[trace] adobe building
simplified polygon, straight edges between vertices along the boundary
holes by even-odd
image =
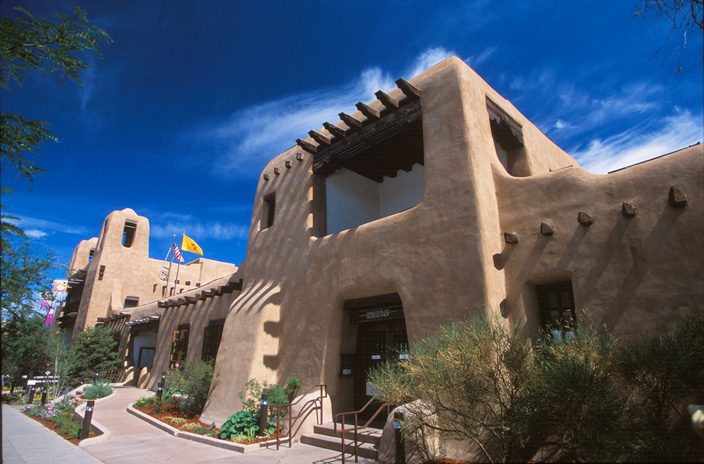
[[[220,424],[241,406],[237,395],[249,378],[277,382],[298,375],[307,391],[317,384],[327,385],[334,413],[356,409],[367,401],[375,389],[366,380],[367,368],[385,360],[403,358],[413,344],[450,321],[481,315],[509,322],[522,322],[533,335],[543,326],[558,329],[565,320],[609,326],[622,338],[655,336],[704,308],[704,147],[700,144],[602,176],[590,173],[556,145],[461,60],[451,57],[409,81],[399,80],[397,89],[376,92],[376,99],[324,125],[269,162],[260,177],[255,197],[245,261],[237,271],[219,262],[210,276],[187,277],[202,286],[171,295],[153,279],[161,263],[144,260],[144,279],[127,277],[118,254],[134,253],[144,259],[148,223],[127,210],[110,214],[104,228],[86,277],[76,324],[82,328],[102,318],[117,331],[134,333],[140,325],[158,327],[154,367],[140,383],[154,388],[160,372],[175,359],[213,357],[212,339],[218,341],[214,381],[202,419]],[[138,224],[132,250],[118,248],[127,218]],[[125,274],[99,289],[99,266],[106,265],[105,278],[123,268]],[[124,308],[127,296],[139,297],[140,307]],[[118,250],[110,252],[106,243],[117,243]]]

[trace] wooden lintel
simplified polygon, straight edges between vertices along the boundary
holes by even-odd
[[[379,111],[362,102],[359,102],[355,105],[357,109],[369,119],[378,119],[382,116]]]
[[[311,143],[301,139],[296,139],[296,143],[302,148],[307,151],[313,154],[317,152],[318,148],[316,145],[312,144]]]
[[[396,85],[403,93],[408,99],[415,99],[420,98],[420,90],[409,82],[402,78],[396,80]]]
[[[341,138],[345,137],[347,135],[347,131],[343,129],[328,122],[324,122],[323,125],[332,135],[336,137]]]
[[[340,115],[339,116],[342,121],[351,129],[357,129],[362,127],[362,121],[359,120],[343,112],[338,114]]]
[[[382,103],[388,110],[392,110],[399,107],[399,102],[394,98],[384,92],[380,90],[374,93],[378,100],[382,102]]]
[[[316,131],[312,130],[307,133],[320,145],[330,145],[332,140],[328,137]]]

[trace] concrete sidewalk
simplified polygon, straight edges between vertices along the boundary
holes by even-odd
[[[289,449],[284,447],[278,451],[266,449],[245,455],[237,452],[174,437],[159,429],[126,412],[127,405],[148,394],[148,391],[131,387],[115,388],[116,395],[104,403],[96,404],[94,418],[110,430],[110,437],[105,441],[82,445],[82,449],[108,464],[148,463],[152,464],[165,463],[229,463],[234,462],[258,464],[280,463],[285,464],[333,463],[340,462],[340,453],[298,443]],[[376,461],[365,460],[360,458],[359,463],[371,463]]]
[[[52,463],[99,464],[100,461],[80,448],[67,441],[49,429],[10,406],[2,404],[2,462],[6,464],[43,464]]]

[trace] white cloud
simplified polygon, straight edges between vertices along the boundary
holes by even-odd
[[[25,235],[28,237],[36,239],[40,239],[48,235],[46,232],[36,229],[29,229],[24,231]]]
[[[355,111],[354,104],[359,101],[370,101],[377,90],[390,90],[396,87],[390,73],[378,67],[371,67],[362,71],[357,79],[337,87],[291,95],[254,105],[236,112],[225,120],[200,129],[195,137],[196,143],[204,151],[214,153],[219,162],[214,163],[218,172],[228,175],[249,175],[260,170],[265,162],[294,144],[296,138],[306,138],[309,130],[320,128],[325,121],[333,123],[339,120],[338,113],[343,112],[351,113]],[[420,54],[401,76],[410,78],[454,54],[454,52],[441,48],[431,48]]]
[[[409,71],[405,73],[407,78],[411,78],[419,74],[429,68],[456,54],[455,52],[441,47],[429,48],[423,52],[416,58]]]
[[[53,232],[58,232],[76,235],[86,235],[90,232],[88,229],[82,226],[75,226],[47,220],[25,216],[19,216],[17,220],[8,220],[24,229],[26,234],[28,232],[27,228],[31,228],[36,233],[44,233],[44,236],[47,235],[46,230]],[[38,239],[42,237],[34,237]]]
[[[643,124],[604,139],[594,139],[585,146],[572,151],[572,155],[587,169],[596,173],[606,173],[610,171],[659,156],[690,145],[702,140],[704,135],[701,123],[703,114],[695,115],[685,110],[676,109],[676,113],[664,118],[661,122]]]
[[[483,50],[477,55],[471,55],[463,61],[468,63],[471,67],[476,67],[482,64],[488,60],[493,54],[496,50],[496,47],[488,47]]]
[[[169,222],[161,224],[152,224],[150,228],[150,234],[152,238],[171,238],[174,234],[178,236],[182,233],[185,233],[196,240],[208,238],[217,240],[246,239],[250,227],[238,224],[214,222],[205,224],[196,222],[181,222]]]

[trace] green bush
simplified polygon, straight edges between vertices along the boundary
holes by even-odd
[[[534,459],[539,451],[553,453],[540,459],[578,461],[644,461],[655,462],[695,460],[704,454],[700,440],[693,433],[684,412],[687,403],[701,403],[704,380],[704,312],[700,311],[671,334],[636,344],[616,343],[608,330],[595,330],[585,325],[572,328],[573,336],[569,341],[554,341],[548,335],[531,344],[519,331],[479,319],[467,324],[452,324],[413,346],[408,360],[374,369],[369,376],[385,401],[408,406],[405,430],[412,432],[421,428],[438,431],[446,438],[464,441],[472,451],[491,461],[528,461]]]
[[[171,390],[175,395],[176,391],[180,395],[176,401],[182,411],[194,414],[200,414],[205,406],[213,375],[213,368],[211,364],[200,360],[189,360],[184,363],[182,369],[172,369],[167,373],[166,382],[166,390]]]
[[[65,414],[61,414],[54,417],[52,420],[57,426],[61,434],[76,438],[79,438],[80,434],[82,428],[80,424],[74,420],[72,415]]]
[[[285,386],[281,386],[277,384],[269,384],[265,381],[261,383],[256,379],[251,379],[246,382],[244,391],[240,392],[239,397],[243,404],[244,409],[258,413],[259,412],[262,393],[267,395],[267,401],[269,405],[281,405],[290,403],[298,393],[301,387],[301,381],[296,377],[292,377],[286,380]]]
[[[290,404],[293,401],[300,391],[301,387],[301,380],[297,377],[290,377],[286,382],[284,388],[284,392]]]
[[[93,400],[104,397],[108,396],[112,394],[113,390],[108,381],[99,381],[98,382],[89,386],[85,388],[84,395],[85,399],[89,400]]]
[[[73,344],[67,355],[66,360],[67,371],[68,377],[75,382],[79,382],[82,378],[92,378],[96,372],[105,373],[113,370],[119,368],[117,348],[118,350],[117,341],[113,337],[109,329],[103,326],[97,326],[80,332],[77,339]]]
[[[253,441],[255,437],[260,430],[258,423],[259,416],[258,412],[248,410],[244,410],[231,415],[221,427],[220,430],[219,438],[227,440],[231,440],[246,437],[249,441]],[[268,421],[267,426],[266,435],[270,435],[274,433],[275,425],[274,421]]]
[[[135,407],[139,408],[143,408],[149,405],[156,404],[156,397],[154,396],[150,396],[148,397],[144,397],[137,400],[134,404]]]

